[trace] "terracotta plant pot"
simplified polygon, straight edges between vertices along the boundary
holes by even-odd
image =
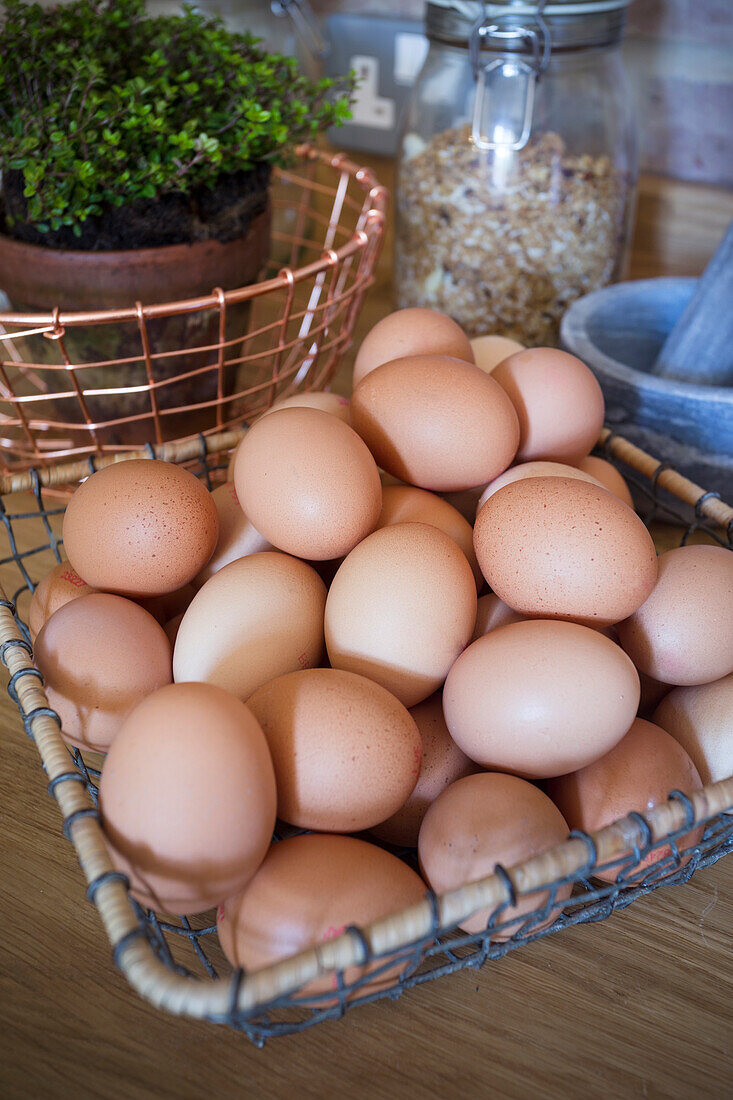
[[[136,303],[151,305],[208,295],[216,286],[228,290],[256,282],[267,260],[270,236],[270,207],[252,219],[247,235],[227,243],[210,240],[145,249],[106,252],[57,250],[29,244],[0,235],[0,286],[17,312],[51,311],[57,306],[62,313],[134,307]],[[175,381],[179,376],[216,362],[216,352],[195,350],[216,343],[219,337],[219,313],[214,308],[148,320],[146,327],[154,381],[172,381],[156,391],[160,411],[213,400],[217,397],[217,377],[214,371]],[[148,378],[139,323],[121,322],[66,328],[64,348],[73,365],[101,364],[76,373],[84,391],[146,385]],[[90,418],[98,423],[151,413],[150,393],[88,395],[85,401]],[[165,440],[208,429],[215,423],[215,410],[211,408],[160,417]],[[127,444],[155,438],[150,417],[102,429],[102,442]],[[56,342],[35,337],[31,354],[22,358],[41,365],[64,362]],[[244,304],[227,308],[226,339],[234,340],[246,334],[249,306]],[[83,422],[83,413],[76,397],[56,400],[56,413],[70,424]],[[71,389],[67,371],[40,371],[50,391],[58,393]],[[225,378],[225,392],[230,392],[234,380]],[[157,360],[156,354],[178,352]],[[109,360],[131,360],[112,364]]]

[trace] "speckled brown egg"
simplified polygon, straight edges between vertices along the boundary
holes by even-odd
[[[275,822],[276,794],[273,769],[264,735],[250,710],[229,693],[207,684],[173,684],[154,693],[130,714],[104,763],[100,785],[100,805],[103,827],[114,866],[128,875],[133,895],[146,906],[167,913],[191,915],[211,908],[247,885],[267,853]]]
[[[333,669],[309,669],[278,677],[259,688],[247,701],[264,732],[273,758],[278,794],[278,817],[283,821],[305,829],[327,832],[356,832],[370,828],[402,806],[411,793],[420,773],[422,749],[418,728],[405,707],[384,688],[360,675]]]
[[[88,585],[71,566],[68,562],[64,561],[53,567],[36,586],[30,602],[28,614],[28,627],[32,641],[53,613],[67,603],[82,596],[93,594],[97,590]]]
[[[179,627],[173,655],[173,669],[175,682],[194,681],[212,683],[229,691],[244,701],[262,684],[285,673],[318,665],[323,652],[323,622],[326,588],[314,569],[298,559],[275,551],[250,555],[226,565],[203,585],[187,610]]]
[[[351,837],[310,833],[274,843],[256,875],[242,892],[226,901],[217,914],[217,930],[223,951],[232,965],[254,971],[337,936],[353,925],[361,927],[422,900],[426,886],[415,872],[395,856],[373,844]],[[311,981],[302,992],[310,995],[337,989],[336,974]],[[384,958],[366,966],[356,966],[346,969],[344,979],[350,985],[384,963]],[[391,968],[360,988],[357,996],[393,982],[396,970]]]
[[[624,478],[615,466],[606,460],[593,455],[588,455],[580,460],[577,464],[578,470],[590,475],[607,489],[630,507],[634,507],[630,490]]]
[[[429,807],[442,791],[458,779],[479,772],[479,767],[463,753],[452,739],[445,723],[441,694],[437,693],[408,711],[417,726],[422,743],[423,752],[421,769],[415,788],[401,807],[390,817],[371,829],[371,833],[379,840],[400,847],[416,847],[421,824]]]
[[[377,367],[356,387],[351,400],[352,425],[366,443],[380,466],[406,483],[436,491],[458,491],[485,484],[507,468],[514,457],[519,437],[518,421],[513,406],[500,385],[473,364],[441,355],[424,355],[395,360]]]
[[[347,556],[331,584],[326,604],[325,621],[326,644],[331,665],[369,677],[393,693],[407,707],[416,705],[440,687],[454,661],[471,638],[476,616],[476,585],[468,562],[454,541],[435,527],[411,522],[387,527],[374,532]]]
[[[733,670],[733,553],[719,546],[693,545],[672,549],[660,555],[657,581],[647,599],[618,629],[621,644],[639,669],[655,679],[674,685],[696,685],[720,679]]]
[[[217,487],[212,493],[219,519],[219,535],[216,547],[212,556],[194,580],[194,587],[199,588],[212,576],[224,566],[237,559],[255,553],[272,550],[272,545],[255,528],[244,512],[239,501],[234,483],[230,481]]]
[[[105,753],[130,713],[148,694],[172,681],[170,644],[162,628],[149,613],[131,601],[115,595],[95,593],[66,603],[51,616],[37,636],[34,649],[35,662],[43,675],[50,705],[60,715],[63,737],[69,744]]]
[[[547,786],[548,793],[560,810],[571,828],[591,832],[596,831],[633,811],[642,813],[668,798],[670,792],[676,789],[688,794],[702,787],[699,774],[686,751],[663,728],[638,717],[623,739],[606,755],[578,771],[551,781]],[[648,855],[635,867],[636,873],[669,852],[669,846],[665,846]],[[701,828],[680,839],[677,844],[684,848],[696,843],[702,834]],[[618,868],[595,873],[596,877],[612,882],[618,877]]]
[[[602,391],[594,375],[582,361],[563,351],[551,348],[534,348],[519,352],[502,361],[492,372],[492,376],[503,388],[510,398],[519,417],[520,437],[516,460],[523,462],[539,459],[575,463],[588,454],[596,442],[603,424],[605,407]]]
[[[523,616],[508,606],[494,593],[489,593],[478,598],[476,623],[471,641],[474,641],[500,627],[515,622],[523,621]]]
[[[474,526],[474,543],[479,564],[490,587],[507,604],[524,615],[575,620],[596,626],[612,625],[632,614],[645,601],[653,589],[657,574],[657,560],[653,540],[640,518],[606,489],[576,479],[545,477],[520,480],[506,486],[483,504]]]
[[[470,342],[476,364],[481,369],[487,373],[491,373],[497,365],[510,356],[524,350],[525,346],[512,339],[497,335],[484,335],[473,338]]]
[[[673,688],[657,707],[652,720],[680,743],[692,760],[704,784],[720,781],[733,775],[733,672],[725,677],[704,685]]]
[[[255,528],[274,545],[288,553],[311,560],[325,560],[345,555],[375,528],[381,508],[381,484],[377,467],[365,444],[347,424],[330,414],[312,408],[290,408],[277,411],[257,421],[244,438],[235,461],[234,480],[241,506]]]
[[[63,525],[64,546],[72,566],[91,586],[131,597],[154,596],[174,591],[184,586],[201,570],[213,553],[218,535],[218,516],[210,493],[192,474],[175,464],[154,460],[132,460],[113,464],[96,472],[77,488],[66,509]]]
[[[386,362],[407,356],[426,355],[448,356],[473,363],[474,357],[471,343],[461,328],[449,317],[437,311],[424,308],[407,308],[393,313],[384,318],[373,327],[363,341],[356,356],[353,374],[353,389],[371,371]]]
[[[550,799],[534,785],[517,777],[495,773],[484,773],[460,779],[441,794],[428,809],[420,831],[418,849],[421,872],[436,893],[442,893],[491,875],[497,863],[507,868],[541,853],[566,840],[569,830],[564,818]],[[512,922],[508,928],[494,933],[494,940],[509,939],[523,924],[517,918],[546,904],[549,894],[545,892],[521,898],[516,906],[508,906],[496,917],[499,922]],[[479,932],[486,928],[491,914],[488,910],[481,910],[459,925],[467,932]],[[543,927],[554,919],[556,911],[543,921],[532,921],[532,931]],[[558,889],[557,899],[561,901],[570,896],[572,885]]]
[[[455,662],[446,679],[442,702],[449,732],[461,749],[483,767],[516,773],[533,778],[543,778],[575,770],[603,755],[623,737],[637,713],[640,692],[638,674],[623,650],[598,632],[577,624],[550,620],[528,620],[500,627],[472,643]]]
[[[387,486],[383,487],[382,508],[377,528],[408,522],[420,522],[432,525],[443,531],[456,542],[465,555],[472,569],[479,589],[483,584],[483,578],[477,562],[473,545],[473,529],[458,511],[436,494],[410,486]]]
[[[552,476],[576,479],[590,483],[600,485],[599,481],[590,475],[575,467],[562,463],[543,461],[533,461],[515,465],[505,471],[487,485],[480,496],[477,507],[477,513],[486,501],[504,486],[523,479],[528,478]]]

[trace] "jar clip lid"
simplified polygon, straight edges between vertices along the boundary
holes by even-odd
[[[482,13],[473,26],[469,41],[469,55],[477,84],[472,121],[472,143],[482,151],[501,149],[519,150],[527,144],[531,132],[536,84],[549,61],[551,47],[550,36],[542,15],[547,0],[539,0],[531,23],[506,25],[502,18],[488,18],[486,11],[486,2],[482,4]],[[516,54],[482,63],[481,49],[484,38],[490,38],[505,42],[527,42],[531,52],[531,60]]]

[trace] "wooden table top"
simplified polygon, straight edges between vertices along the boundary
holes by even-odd
[[[262,1096],[332,1098],[451,1097],[634,1097],[697,1100],[730,1096],[733,1077],[733,859],[722,860],[681,888],[657,891],[602,924],[578,927],[524,947],[478,972],[467,971],[425,985],[392,1002],[375,1003],[299,1035],[274,1040],[257,1051],[242,1034],[160,1014],[138,999],[112,965],[110,949],[95,910],[84,898],[84,881],[69,844],[62,838],[58,809],[49,795],[35,750],[20,728],[14,706],[4,694],[0,700],[0,825],[3,855],[0,894],[0,1095],[5,1098],[170,1098]],[[641,183],[631,276],[699,273],[733,214],[733,195],[717,190],[648,178]],[[357,339],[390,308],[390,240],[357,329]],[[373,159],[381,180],[390,183],[390,164]],[[348,360],[337,379],[336,389],[348,392]]]

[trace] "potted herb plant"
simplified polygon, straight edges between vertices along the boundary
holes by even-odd
[[[297,146],[347,117],[352,79],[312,81],[300,74],[294,59],[265,53],[251,36],[227,31],[222,22],[186,7],[181,15],[147,18],[143,0],[76,0],[50,9],[19,0],[7,0],[0,26],[0,285],[16,310],[117,308],[189,298],[254,282],[268,254],[270,217],[268,195],[272,167],[291,159]],[[206,333],[192,331],[190,319],[173,318],[152,323],[151,333],[159,349],[206,344]],[[121,332],[118,346],[97,348],[92,360],[139,355],[139,334]],[[207,397],[175,387],[161,398],[174,404]],[[191,368],[190,356],[171,356],[166,370],[173,374]],[[127,396],[126,416],[136,409],[134,396]],[[130,377],[117,377],[116,385],[130,384]],[[78,361],[90,361],[87,347]]]

